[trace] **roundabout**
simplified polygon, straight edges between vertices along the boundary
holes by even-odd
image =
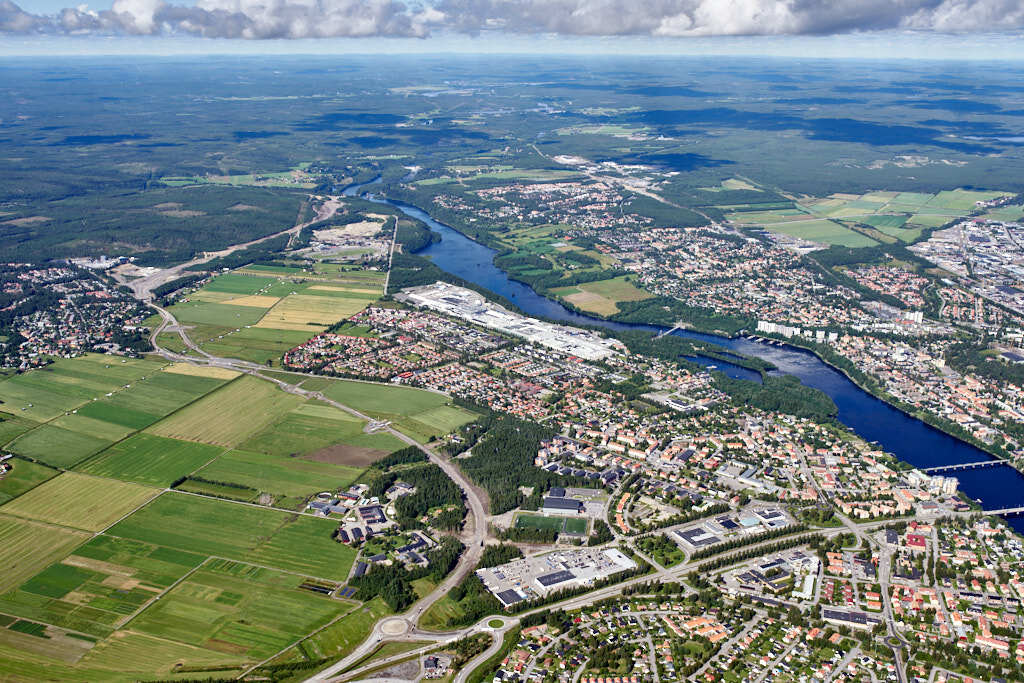
[[[409,630],[409,624],[404,618],[397,618],[388,619],[382,622],[379,627],[380,634],[391,637],[405,635]]]

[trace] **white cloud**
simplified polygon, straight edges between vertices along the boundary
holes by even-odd
[[[437,30],[471,35],[495,29],[514,34],[551,34],[585,36],[644,36],[677,37],[720,36],[826,35],[902,28],[944,32],[1006,31],[1024,28],[1024,4],[1019,0],[411,0],[413,6],[394,0],[199,0],[195,6],[174,4],[174,0],[115,0],[110,10],[91,11],[83,6],[65,9],[55,15],[37,15],[26,12],[9,0],[0,0],[0,33],[177,35],[253,39],[291,39],[345,37],[424,37]]]

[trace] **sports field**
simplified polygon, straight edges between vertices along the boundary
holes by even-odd
[[[159,492],[155,489],[136,484],[71,472],[66,472],[51,479],[1,507],[0,512],[21,517],[94,532],[100,531],[137,508]]]
[[[332,580],[345,581],[356,551],[331,539],[336,523],[329,520],[169,491],[109,530],[112,535],[196,553],[256,563]]]
[[[303,399],[280,390],[272,383],[246,375],[233,381],[149,428],[148,432],[156,435],[229,447],[233,447],[280,416],[301,404]]]
[[[223,447],[188,441],[177,440],[146,433],[139,433],[114,445],[76,467],[77,471],[155,486],[166,487],[181,477],[188,475],[211,461],[224,451]]]
[[[588,528],[588,520],[584,518],[519,514],[515,519],[515,528],[528,528],[546,530],[553,530],[557,532],[584,534]]]

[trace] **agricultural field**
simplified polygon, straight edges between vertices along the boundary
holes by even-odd
[[[619,312],[618,303],[622,302],[639,301],[650,298],[651,294],[633,285],[630,276],[621,276],[612,279],[597,281],[551,290],[552,293],[583,310],[605,316],[611,316]]]
[[[345,656],[367,637],[378,619],[388,613],[388,608],[382,599],[376,598],[356,608],[333,624],[305,640],[297,647],[290,650],[282,655],[281,660],[304,660],[308,658],[314,659]],[[302,653],[310,653],[308,657]]]
[[[5,592],[18,585],[54,561],[63,557],[75,547],[85,541],[89,535],[84,532],[57,527],[0,514],[0,564],[5,570],[0,576],[0,592]]]
[[[13,468],[0,481],[0,505],[22,494],[49,479],[59,474],[58,470],[36,463],[18,458],[9,461]]]
[[[188,441],[177,440],[146,433],[140,433],[120,442],[77,466],[76,470],[91,474],[160,487],[166,487],[180,478],[192,473],[211,461],[225,450],[221,447]]]
[[[233,381],[149,428],[147,432],[155,435],[228,447],[234,447],[285,413],[303,403],[304,399],[285,392],[272,383],[246,375]]]
[[[198,290],[169,309],[189,330],[189,337],[208,354],[262,363],[278,359],[285,351],[298,345],[326,328],[359,311],[380,297],[385,274],[377,271],[362,271],[342,264],[318,262],[309,268],[253,265],[215,277]],[[158,341],[172,349],[180,346],[176,332],[165,332]]]
[[[471,421],[477,416],[470,411],[450,405],[448,396],[411,388],[342,380],[324,380],[323,385],[306,385],[306,389],[316,386],[328,397],[378,419],[391,421],[394,427],[405,434],[423,443],[436,436],[448,433],[458,427]]]
[[[341,612],[344,605],[325,596],[299,588],[303,577],[241,563],[218,559],[208,561],[132,622],[132,630],[231,655],[243,661],[260,661],[284,649],[298,638],[326,624]]]
[[[862,234],[849,229],[831,220],[805,220],[807,221],[791,222],[768,226],[769,230],[799,238],[827,244],[854,247],[872,246],[878,243],[876,241]]]
[[[98,536],[60,561],[47,567],[12,591],[0,596],[0,612],[55,625],[99,637],[108,636],[173,584],[198,566],[206,559],[202,556],[123,539]]]
[[[63,360],[43,368],[10,377],[0,382],[0,399],[3,403],[5,411],[16,416],[41,422],[53,419],[94,399],[103,398],[106,394],[123,390],[125,384],[134,383],[141,377],[154,373],[167,363],[161,361],[130,359],[115,359],[108,356],[88,354],[76,358]]]
[[[336,523],[329,520],[180,493],[170,492],[160,496],[143,508],[120,522],[109,531],[113,535],[189,552],[251,562],[336,581],[345,581],[355,555],[354,550],[331,539]]]
[[[289,458],[236,450],[225,453],[197,472],[196,476],[212,481],[227,482],[243,485],[262,492],[295,498],[302,500],[321,491],[345,488],[358,478],[363,470],[359,468],[295,458]]]
[[[136,484],[71,472],[66,472],[32,489],[14,500],[0,507],[0,512],[24,518],[95,532],[101,531],[114,522],[142,505],[158,493],[156,489]]]
[[[806,198],[793,208],[762,210],[756,205],[720,207],[724,210],[733,210],[725,216],[737,225],[753,226],[759,225],[773,231],[824,243],[848,246],[869,246],[876,242],[865,235],[849,230],[833,221],[838,221],[850,226],[858,224],[868,225],[884,235],[909,244],[920,238],[924,229],[940,226],[976,211],[976,202],[1006,196],[1006,192],[956,190],[935,193],[893,192],[876,191],[859,195],[839,193],[823,198]],[[1019,218],[1019,207],[1013,214]]]
[[[364,432],[365,423],[334,407],[320,402],[311,401],[299,406],[240,445],[239,449],[277,456],[302,456],[310,460],[337,464],[363,466],[405,445],[401,441],[387,433],[368,434]],[[293,375],[289,380],[294,381]]]
[[[183,372],[180,366],[173,365],[165,367],[149,362],[139,370],[148,369],[148,374],[134,373],[130,381],[108,390],[74,406],[47,422],[22,433],[5,447],[10,451],[58,467],[71,467],[193,401],[223,384],[226,371],[214,370],[220,376],[204,376],[193,371]],[[55,373],[74,372],[81,377],[76,359],[60,361],[50,366],[21,375],[34,382],[45,381]],[[110,359],[105,359],[103,370],[113,369]]]

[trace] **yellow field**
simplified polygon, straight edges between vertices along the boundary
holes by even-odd
[[[0,515],[0,566],[4,567],[0,575],[0,593],[6,593],[57,560],[62,558],[81,543],[89,538],[89,534],[82,532]]]
[[[236,377],[241,373],[228,369],[219,367],[194,365],[189,363],[179,362],[169,366],[163,371],[178,374],[228,380]]]
[[[268,328],[288,330],[321,331],[323,327],[331,325],[360,311],[368,304],[368,300],[295,294],[287,297],[270,310],[254,327],[261,328]]]
[[[249,295],[224,301],[224,303],[232,305],[253,307],[270,309],[282,300],[278,297],[259,295]]]
[[[102,530],[134,510],[159,493],[157,489],[115,480],[70,472],[66,472],[33,489],[0,508],[0,512],[40,521],[96,532]]]
[[[249,376],[243,376],[220,388],[150,427],[145,431],[161,436],[230,447],[237,445],[285,413],[302,404],[304,399],[280,390],[272,383]]]

